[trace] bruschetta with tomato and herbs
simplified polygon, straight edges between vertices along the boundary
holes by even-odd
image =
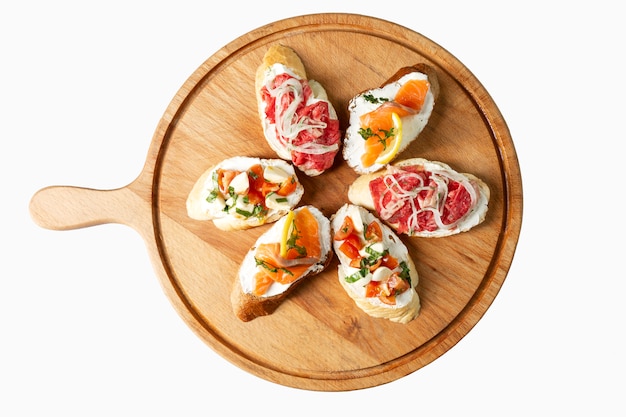
[[[421,304],[416,288],[418,281],[418,275],[413,261],[405,245],[394,232],[363,207],[346,203],[331,217],[331,225],[334,251],[339,259],[338,274],[339,281],[346,292],[359,308],[372,317],[388,319],[394,322],[406,324],[416,318],[419,314]]]
[[[261,316],[272,314],[294,288],[306,279],[320,273],[329,265],[332,258],[332,247],[330,235],[330,221],[316,207],[305,205],[290,211],[257,239],[253,247],[247,252],[239,269],[231,293],[231,302],[233,310],[240,320],[247,322]]]
[[[418,158],[412,158],[395,163],[376,173],[363,175],[357,178],[349,187],[348,198],[353,204],[358,204],[376,212],[378,217],[400,234],[421,237],[443,237],[465,232],[483,222],[487,214],[490,192],[487,184],[473,174],[457,172],[445,163]]]
[[[331,168],[340,146],[341,136],[337,114],[324,88],[320,82],[308,79],[303,62],[293,49],[283,45],[277,44],[271,46],[265,54],[263,60],[256,73],[255,84],[259,115],[264,135],[269,145],[281,159],[293,162],[294,166],[309,176],[316,176]]]
[[[276,221],[299,203],[304,193],[304,189],[297,176],[294,168],[290,163],[280,159],[266,159],[239,156],[226,159],[208,169],[198,178],[188,196],[186,203],[188,216],[197,220],[212,220],[216,227],[225,231],[247,229]]]

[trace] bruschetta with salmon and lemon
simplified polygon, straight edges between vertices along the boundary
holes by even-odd
[[[417,271],[407,248],[397,235],[365,208],[350,204],[344,204],[331,218],[331,225],[334,251],[339,259],[338,280],[348,295],[362,311],[373,317],[387,319],[394,322],[405,324],[416,318],[419,314],[421,304],[416,288],[418,281]]]
[[[271,46],[266,52],[262,62],[256,71],[255,86],[259,115],[264,135],[269,145],[281,159],[293,162],[294,166],[309,176],[317,176],[332,167],[336,155],[339,151],[341,136],[337,114],[321,82],[309,79],[302,60],[292,48],[279,44]]]
[[[209,168],[197,179],[186,200],[187,216],[197,220],[212,220],[216,227],[225,231],[247,229],[276,221],[299,203],[304,193],[304,188],[297,177],[294,167],[290,163],[280,159],[269,159],[237,156],[228,158]]]
[[[343,156],[349,166],[359,174],[371,173],[379,170],[392,161],[412,143],[416,140],[428,122],[439,94],[439,84],[437,74],[433,68],[423,63],[401,68],[379,87],[363,91],[352,98],[348,104],[349,124],[346,130],[343,146]]]
[[[473,174],[457,172],[448,165],[438,161],[431,161],[421,158],[411,158],[393,164],[378,172],[360,176],[349,186],[348,195],[349,201],[375,211],[379,217],[397,232],[404,235],[422,237],[443,237],[465,232],[483,222],[487,214],[490,192],[488,185]]]
[[[292,290],[306,279],[322,272],[330,263],[333,256],[331,240],[330,222],[319,209],[309,205],[305,205],[290,211],[261,235],[246,254],[238,271],[231,293],[231,302],[234,313],[241,321],[248,322],[258,317],[272,314],[285,299]]]

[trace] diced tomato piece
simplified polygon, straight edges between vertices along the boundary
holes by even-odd
[[[400,293],[410,288],[409,283],[400,277],[399,273],[395,272],[390,275],[386,281],[389,288],[392,294]]]
[[[356,233],[351,234],[345,238],[345,241],[347,241],[358,250],[362,249],[363,245],[360,238]]]
[[[361,262],[363,258],[361,256],[357,256],[359,257],[352,258],[350,263],[350,267],[361,269]]]
[[[250,189],[257,191],[260,193],[263,185],[265,181],[263,177],[263,168],[261,164],[256,164],[252,166],[247,170],[250,185]]]
[[[247,195],[249,203],[255,205],[262,204],[264,205],[265,200],[263,196],[259,191],[253,190],[249,190],[248,195]]]
[[[396,268],[399,264],[398,260],[394,257],[388,254],[382,257],[382,266],[384,266],[392,270]]]
[[[378,242],[382,241],[383,236],[382,235],[382,230],[379,223],[376,221],[372,221],[367,227],[365,233],[365,239],[372,242]]]
[[[277,184],[265,181],[264,181],[262,186],[261,187],[261,194],[265,197],[272,192],[274,192],[278,191],[280,186]]]
[[[344,240],[354,232],[354,224],[351,218],[352,217],[346,216],[341,226],[336,232],[334,238],[336,240]]]
[[[353,259],[358,258],[360,257],[359,253],[359,249],[358,249],[348,240],[346,240],[340,245],[339,250],[347,256],[348,258]]]
[[[292,193],[296,190],[297,186],[297,182],[296,178],[292,177],[290,177],[282,183],[276,193],[281,196],[286,196]]]
[[[373,297],[377,297],[381,292],[381,282],[379,281],[371,281],[366,285],[365,297],[369,298]]]
[[[241,172],[239,171],[230,170],[226,170],[218,169],[218,185],[219,189],[222,194],[227,195],[229,186],[233,178]]]
[[[394,294],[387,296],[381,294],[378,297],[380,300],[382,302],[389,305],[395,305],[396,303],[396,297]]]

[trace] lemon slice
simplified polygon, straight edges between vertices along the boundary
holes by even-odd
[[[391,144],[387,146],[385,150],[379,155],[375,162],[378,164],[384,164],[388,163],[395,157],[399,150],[402,143],[402,122],[400,116],[394,112],[391,114],[393,123],[393,127],[395,134],[394,138],[392,140]]]
[[[280,256],[284,258],[286,257],[289,248],[287,243],[291,234],[292,227],[295,216],[294,210],[290,210],[286,216],[285,222],[283,226],[280,244]]]

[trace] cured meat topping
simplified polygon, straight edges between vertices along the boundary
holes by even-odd
[[[390,172],[371,181],[369,187],[374,203],[375,209],[383,220],[391,224],[397,225],[397,232],[412,235],[422,231],[432,232],[439,229],[452,229],[467,215],[471,212],[476,203],[476,191],[470,182],[458,175],[451,174],[443,170],[439,171],[427,171],[419,167],[390,168]]]
[[[269,122],[275,126],[277,139],[287,148],[291,151],[292,161],[298,167],[323,171],[331,167],[339,147],[340,136],[339,121],[335,118],[331,118],[328,101],[315,99],[309,83],[305,80],[300,80],[287,73],[282,73],[277,76],[267,85],[262,88],[261,95],[265,103],[265,115]]]

